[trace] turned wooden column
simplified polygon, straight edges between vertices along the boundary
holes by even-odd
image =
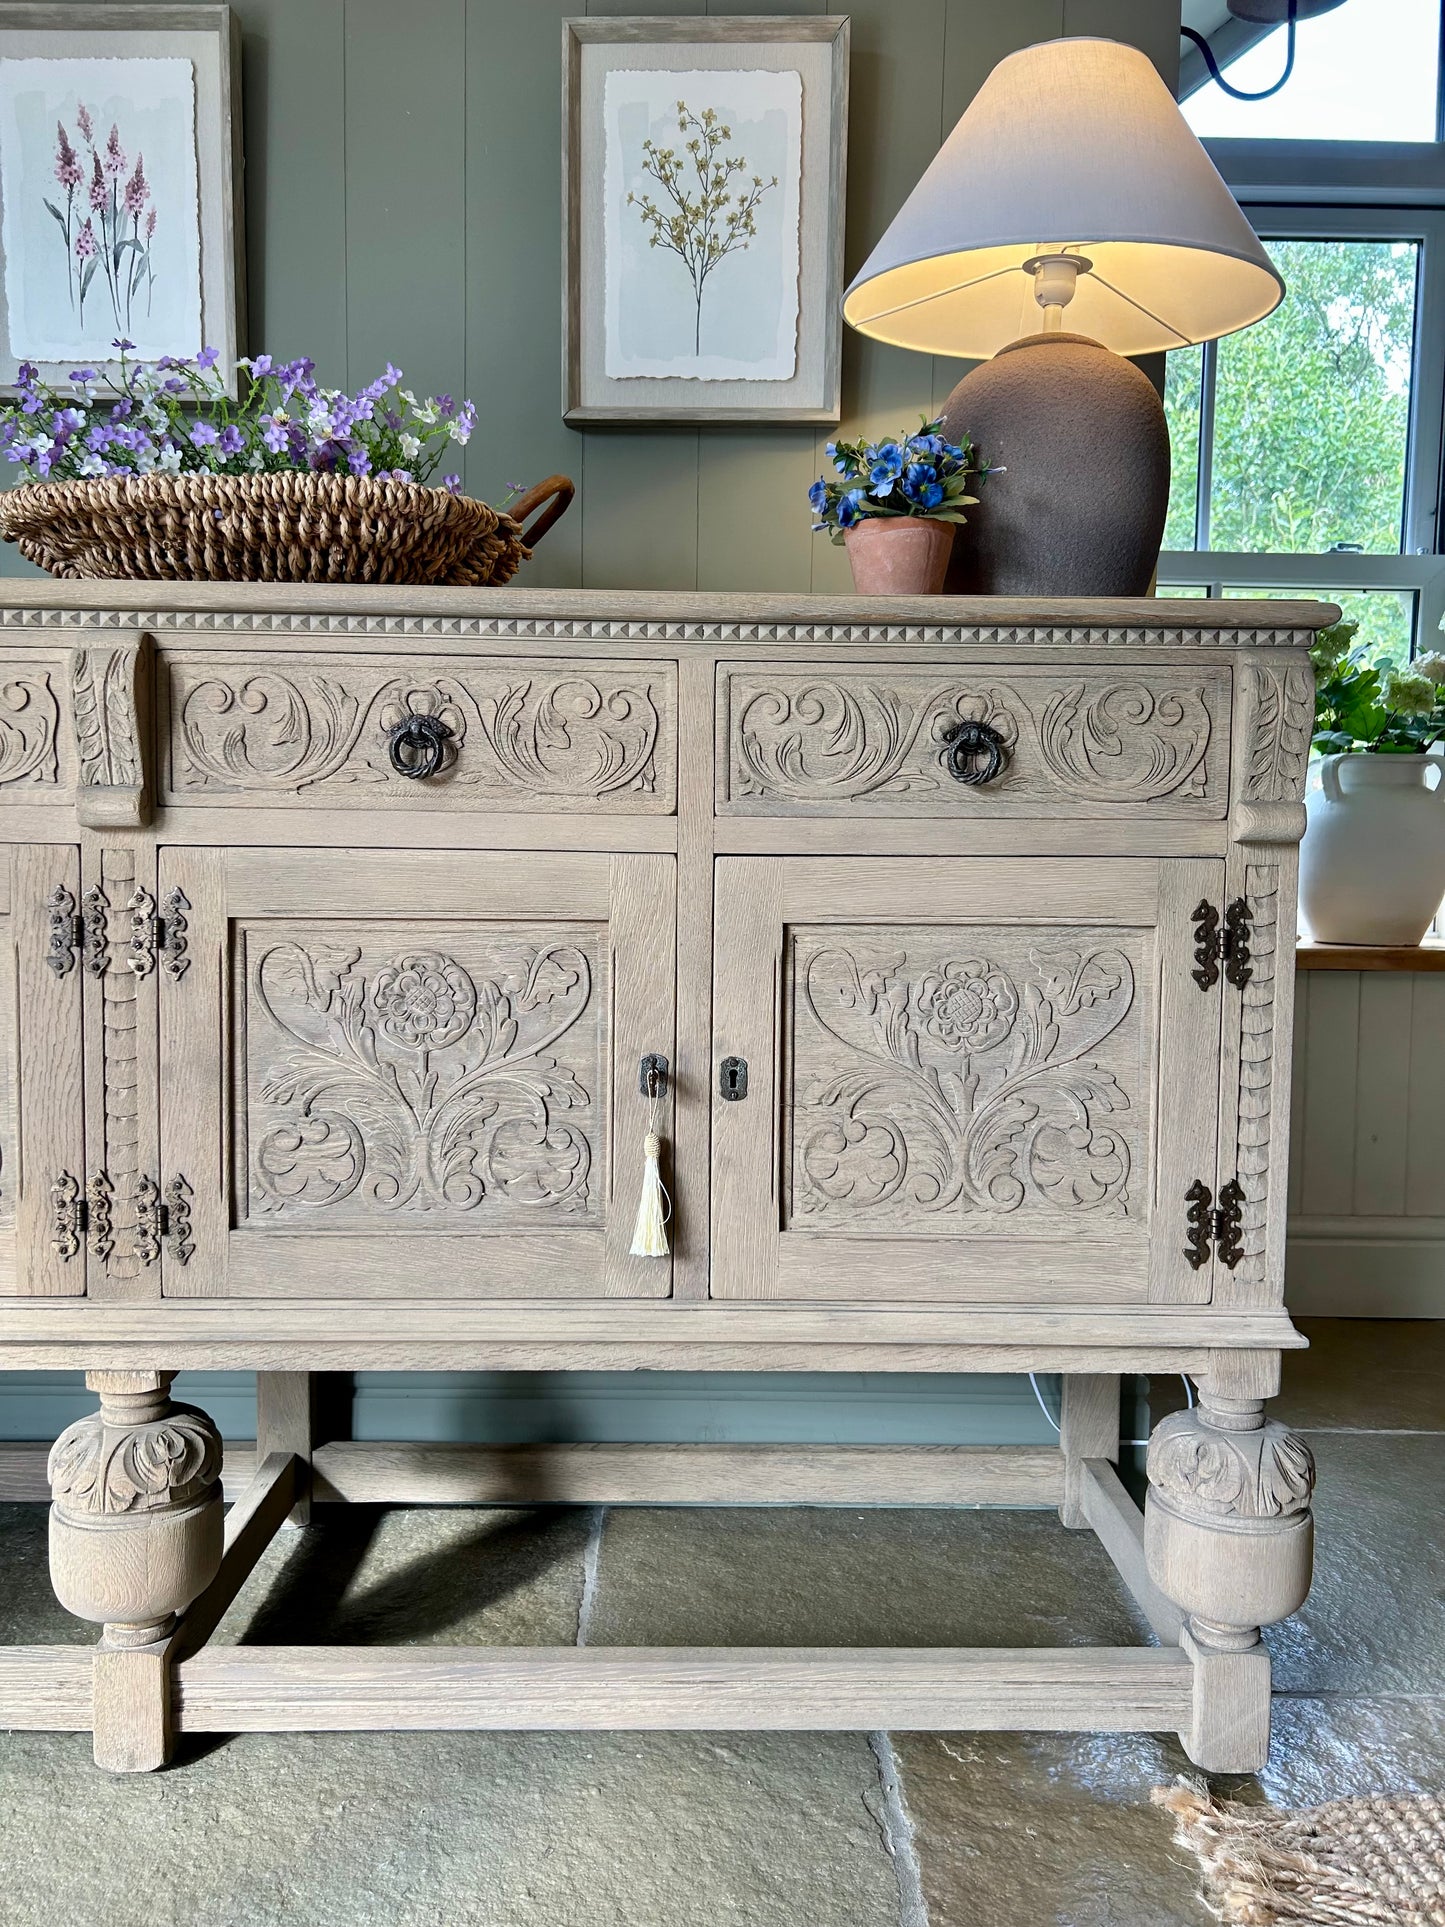
[[[96,1658],[94,1739],[96,1763],[118,1771],[146,1770],[163,1763],[169,1752],[168,1672],[163,1645],[179,1614],[211,1583],[222,1554],[221,1439],[207,1414],[169,1399],[172,1373],[106,1371],[87,1373],[86,1385],[100,1396],[100,1410],[65,1429],[52,1450],[48,1467],[54,1502],[50,1513],[50,1568],[55,1593],[67,1610],[103,1627]]]
[[[1169,1415],[1154,1429],[1148,1450],[1145,1549],[1149,1576],[1189,1616],[1182,1641],[1195,1663],[1194,1726],[1181,1736],[1194,1763],[1214,1771],[1255,1771],[1264,1765],[1268,1755],[1270,1668],[1259,1630],[1297,1610],[1307,1597],[1312,1574],[1314,1461],[1307,1445],[1278,1421],[1265,1420],[1263,1400],[1223,1396],[1205,1384],[1195,1409]]]

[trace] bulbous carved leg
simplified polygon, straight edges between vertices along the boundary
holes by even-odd
[[[103,1627],[96,1665],[95,1749],[97,1762],[117,1770],[139,1770],[164,1763],[169,1747],[167,1664],[157,1648],[174,1626],[175,1619],[215,1578],[222,1553],[221,1440],[205,1413],[170,1401],[171,1373],[88,1372],[86,1385],[100,1396],[100,1410],[67,1428],[51,1451],[50,1567],[54,1590],[68,1610]]]
[[[1216,1397],[1205,1389],[1195,1410],[1171,1414],[1154,1430],[1149,1447],[1145,1534],[1146,1561],[1151,1579],[1188,1615],[1184,1644],[1196,1667],[1193,1728],[1180,1736],[1195,1763],[1212,1771],[1253,1771],[1265,1765],[1268,1750],[1270,1677],[1268,1655],[1260,1642],[1260,1628],[1285,1618],[1306,1600],[1312,1575],[1314,1463],[1307,1445],[1278,1422],[1265,1420],[1262,1400]]]

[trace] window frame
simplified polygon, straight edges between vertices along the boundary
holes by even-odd
[[[1445,259],[1445,147],[1404,143],[1389,152],[1400,160],[1397,194],[1387,196],[1382,150],[1372,150],[1363,169],[1351,143],[1218,141],[1205,144],[1225,175],[1275,176],[1268,197],[1230,181],[1252,225],[1265,236],[1304,239],[1402,239],[1420,242],[1401,542],[1399,554],[1232,552],[1201,548],[1163,552],[1157,577],[1161,588],[1205,585],[1211,595],[1230,588],[1275,588],[1327,596],[1332,589],[1393,591],[1414,594],[1412,653],[1419,651],[1445,618],[1445,557],[1441,553],[1441,487],[1445,424]],[[1203,353],[1196,536],[1207,540],[1217,345],[1206,343]],[[1363,175],[1369,176],[1370,199],[1359,195]],[[1297,169],[1307,177],[1291,186],[1285,178]],[[1281,150],[1266,169],[1263,149]]]

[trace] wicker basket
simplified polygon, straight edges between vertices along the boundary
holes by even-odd
[[[49,572],[63,578],[401,583],[476,586],[504,584],[573,499],[573,484],[563,476],[549,477],[502,514],[481,502],[416,483],[297,471],[249,476],[154,474],[28,484],[0,494],[0,535]],[[541,509],[529,528],[521,525],[533,509]]]

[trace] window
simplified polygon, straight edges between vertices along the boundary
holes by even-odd
[[[1359,640],[1383,660],[1405,660],[1415,648],[1432,646],[1445,606],[1445,559],[1435,553],[1444,367],[1438,344],[1445,338],[1445,215],[1427,210],[1245,207],[1286,279],[1287,297],[1271,318],[1222,341],[1168,356],[1165,400],[1173,447],[1173,476],[1160,589],[1207,586],[1212,594],[1317,595],[1340,603],[1360,626]]]
[[[1337,9],[1298,24],[1294,70],[1284,89],[1264,100],[1236,102],[1212,81],[1197,50],[1189,46],[1182,68],[1181,104],[1188,123],[1200,137],[1326,141],[1433,142],[1438,139],[1441,0],[1345,0]],[[1206,35],[1229,82],[1245,92],[1258,92],[1279,79],[1286,59],[1286,35],[1283,27],[1260,29],[1226,16],[1224,6],[1207,0],[1187,0],[1184,21]]]

